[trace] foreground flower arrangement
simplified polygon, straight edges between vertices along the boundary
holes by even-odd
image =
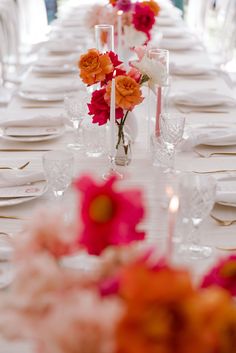
[[[159,14],[160,8],[158,4],[155,0],[139,1],[134,2],[130,0],[108,0],[111,6],[95,5],[92,8],[89,12],[86,18],[86,24],[91,28],[98,24],[103,24],[105,23],[114,25],[116,33],[117,31],[117,12],[122,10],[122,29],[125,47],[131,47],[144,44],[151,40],[152,35],[151,35],[153,27],[155,24],[156,18]]]
[[[26,339],[35,342],[36,352],[45,353],[187,353],[236,353],[236,307],[230,293],[235,294],[232,289],[235,282],[236,256],[222,260],[209,274],[200,286],[195,287],[187,270],[170,266],[164,259],[157,259],[154,249],[140,244],[145,234],[137,229],[144,215],[142,193],[138,190],[118,191],[114,178],[104,183],[98,183],[89,176],[85,176],[75,181],[75,188],[81,195],[81,204],[77,213],[76,222],[67,223],[60,211],[41,210],[31,224],[27,226],[24,233],[16,239],[14,260],[17,270],[15,278],[8,290],[0,293],[0,329],[2,334],[11,339]],[[65,261],[72,254],[80,254],[85,248],[89,254],[99,255],[95,264],[87,272],[80,266],[76,269],[68,267]],[[228,279],[227,285],[218,279],[223,277]]]

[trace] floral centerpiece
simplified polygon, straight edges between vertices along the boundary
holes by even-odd
[[[106,124],[110,118],[111,90],[112,80],[115,79],[115,117],[118,130],[116,146],[117,151],[121,148],[125,156],[128,157],[130,145],[130,141],[126,138],[127,136],[125,128],[129,119],[129,113],[133,111],[133,109],[143,101],[143,98],[141,90],[141,84],[144,82],[143,77],[137,69],[130,67],[127,71],[124,67],[116,54],[112,51],[104,53],[100,53],[97,49],[89,49],[87,53],[81,55],[78,65],[82,81],[88,86],[92,86],[97,88],[92,94],[91,101],[88,105],[89,113],[92,117],[92,122],[101,125]],[[127,164],[128,159],[124,157],[124,164]]]
[[[119,191],[116,187],[116,180],[112,178],[106,182],[98,183],[89,176],[83,176],[76,181],[74,185],[81,195],[81,201],[75,222],[68,224],[60,211],[41,210],[20,236],[14,242],[14,262],[17,272],[14,280],[7,290],[0,293],[0,332],[8,339],[25,339],[35,342],[36,353],[144,353],[236,353],[236,307],[231,295],[235,276],[236,260],[235,256],[223,260],[211,270],[201,285],[194,285],[189,272],[183,268],[176,268],[163,259],[157,259],[154,248],[136,246],[137,240],[143,239],[145,234],[137,228],[144,215],[144,210],[141,190]],[[84,248],[91,254],[95,254],[99,260],[89,271],[69,267],[64,260],[73,253],[79,254]]]
[[[152,32],[155,22],[161,8],[155,0],[139,1],[133,2],[130,0],[108,0],[111,6],[95,5],[91,9],[86,17],[86,23],[91,29],[97,24],[101,24],[105,23],[114,25],[116,34],[118,33],[117,18],[117,13],[121,13],[122,30],[124,46],[128,48],[144,44],[151,40],[152,36]]]

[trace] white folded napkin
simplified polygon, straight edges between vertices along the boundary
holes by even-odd
[[[225,106],[236,106],[236,100],[232,97],[213,91],[201,89],[203,90],[199,91],[198,91],[174,93],[170,95],[169,99],[176,104],[187,106],[196,107],[202,107]]]
[[[51,67],[68,65],[72,65],[76,63],[76,60],[78,60],[78,56],[74,57],[76,56],[70,55],[72,56],[61,57],[63,58],[54,56],[52,57],[43,57],[38,59],[34,64],[34,66],[39,67]]]
[[[209,64],[200,64],[182,65],[178,65],[173,62],[171,62],[170,65],[170,73],[176,75],[190,76],[193,75],[213,75],[217,73],[217,71],[213,65]]]
[[[45,180],[45,177],[43,172],[29,172],[18,170],[20,171],[10,170],[2,170],[4,171],[0,171],[0,188],[14,187],[19,186],[30,184],[39,181]]]
[[[236,207],[236,177],[231,177],[229,178],[224,178],[220,179],[217,181],[216,198],[216,202],[229,204],[230,205],[235,205]]]
[[[68,118],[62,115],[56,115],[58,116],[47,114],[39,114],[34,116],[21,118],[21,117],[17,119],[17,112],[15,112],[8,115],[7,114],[7,119],[1,122],[0,123],[0,127],[5,127],[3,128],[12,127],[49,127],[63,125],[71,125],[71,123]]]
[[[31,83],[33,84],[27,83],[27,82],[22,85],[21,86],[21,91],[25,93],[29,93],[50,94],[64,93],[78,90],[82,87],[79,81],[69,81],[68,79],[68,82],[64,81],[65,82],[47,82],[47,84],[39,83]]]
[[[181,27],[162,27],[161,30],[162,33],[164,38],[178,38],[185,37],[186,35],[186,31],[185,33]]]
[[[181,145],[181,150],[190,150],[194,146],[202,144],[206,145],[215,146],[221,146],[236,145],[236,125],[230,125],[226,126],[222,125],[216,126],[207,125],[200,127],[193,127],[186,129],[186,133],[187,137],[184,140]]]
[[[74,39],[70,38],[66,38],[64,39],[57,39],[46,42],[44,46],[46,50],[58,52],[64,51],[71,52],[79,51],[77,50],[81,49],[80,43]]]
[[[167,38],[163,38],[161,42],[161,47],[168,50],[180,50],[178,51],[185,50],[191,50],[201,45],[194,37],[184,37],[186,38],[181,38],[177,40],[175,39]]]

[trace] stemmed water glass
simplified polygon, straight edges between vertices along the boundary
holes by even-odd
[[[43,166],[45,174],[46,179],[48,183],[49,188],[53,193],[55,199],[61,199],[67,189],[71,185],[74,169],[74,157],[72,151],[62,150],[55,150],[47,152],[43,155]]]
[[[67,146],[78,150],[83,147],[83,144],[81,140],[80,129],[81,131],[81,125],[84,118],[87,114],[88,109],[87,104],[89,102],[89,98],[90,96],[87,91],[81,90],[78,92],[70,92],[65,96],[64,101],[64,106],[67,114],[69,118],[73,124],[74,130],[74,142],[70,142]]]
[[[180,200],[180,204],[183,221],[188,227],[188,235],[185,243],[180,247],[180,251],[186,254],[189,258],[199,259],[209,257],[212,252],[212,247],[200,245],[200,237],[199,228],[203,221],[209,214],[213,207],[215,202],[216,184],[215,179],[209,176],[202,175],[198,175],[191,173],[186,173],[181,177],[179,186]]]
[[[177,145],[181,142],[183,136],[185,123],[185,117],[182,115],[178,114],[166,113],[162,113],[160,119],[160,126],[161,138],[164,143],[168,149],[169,153],[173,155],[173,164],[174,166],[174,161],[176,149]]]

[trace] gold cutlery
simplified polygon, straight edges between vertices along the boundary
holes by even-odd
[[[218,173],[234,172],[236,172],[236,170],[222,170],[224,169],[220,170],[206,171],[192,171],[193,173],[202,174]]]
[[[235,156],[236,154],[236,152],[231,151],[223,152],[218,151],[218,152],[203,151],[199,151],[198,149],[194,149],[195,152],[201,157],[209,158],[210,157],[216,155],[226,155],[230,156],[228,155]]]
[[[5,219],[20,220],[24,220],[22,218],[14,216],[8,216],[0,215],[0,219]]]
[[[229,226],[235,223],[236,223],[236,219],[234,220],[224,220],[220,219],[212,214],[210,214],[211,218],[215,220],[217,222],[222,226]]]
[[[216,249],[226,251],[236,251],[236,250],[235,246],[234,248],[228,248],[220,247],[216,246]]]
[[[18,167],[14,167],[0,166],[0,169],[9,170],[22,170],[27,167],[30,163],[30,161],[29,161],[24,164]]]
[[[221,109],[207,108],[194,107],[192,108],[184,108],[186,107],[177,106],[177,109],[182,113],[190,113],[194,112],[205,113],[228,113],[229,111]]]
[[[11,235],[5,232],[0,232],[0,236],[3,235],[9,237],[11,237]]]

